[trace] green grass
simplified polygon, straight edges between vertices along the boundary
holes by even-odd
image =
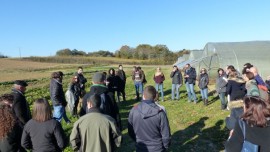
[[[228,131],[225,127],[224,119],[230,112],[220,110],[220,100],[210,93],[209,99],[210,103],[208,106],[204,106],[202,102],[196,104],[187,102],[187,94],[184,86],[181,87],[180,94],[181,99],[178,101],[171,101],[171,79],[169,76],[171,71],[171,67],[164,67],[161,68],[165,75],[166,79],[164,83],[165,102],[160,102],[161,105],[165,106],[170,125],[172,139],[169,151],[176,152],[188,151],[189,152],[220,151],[224,150],[223,142],[228,138]],[[123,129],[122,133],[123,137],[123,141],[121,146],[117,151],[126,152],[134,151],[135,149],[134,143],[128,135],[127,126],[127,121],[129,112],[133,105],[139,103],[134,100],[135,92],[134,86],[130,76],[131,74],[131,67],[123,67],[128,77],[126,86],[127,102],[123,102],[119,103],[120,112],[122,120]],[[50,78],[44,78],[39,80],[31,82],[28,90],[26,94],[27,99],[31,103],[36,99],[42,97],[49,99],[49,86]],[[143,67],[147,78],[148,83],[145,85],[154,85],[153,77],[156,67],[148,67]],[[85,68],[84,71],[108,71],[109,67],[92,67],[90,68]],[[72,129],[72,124],[68,125],[64,122],[62,122],[63,127],[68,138]],[[66,75],[63,82],[64,90],[65,91],[72,76],[70,75]],[[85,75],[88,81],[87,84],[87,91],[89,91],[92,73],[86,73]],[[6,85],[1,85],[0,90],[10,89],[12,85],[8,84]],[[66,73],[74,72],[73,68],[65,70],[61,69]],[[198,87],[196,85],[196,93],[198,98],[200,98]],[[67,152],[72,151],[71,147],[68,147],[64,150]],[[75,118],[71,118],[73,124],[76,120]]]

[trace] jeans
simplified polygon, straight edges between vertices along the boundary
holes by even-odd
[[[225,109],[227,107],[227,103],[225,99],[225,92],[221,92],[220,94],[219,92],[219,97],[221,101],[221,109]]]
[[[163,83],[160,84],[156,83],[155,87],[157,92],[160,90],[161,95],[162,99],[163,102],[164,100],[164,96],[163,87]]]
[[[186,84],[185,83],[186,87],[186,88],[188,95],[188,100],[190,103],[193,99],[195,103],[196,101],[197,103],[197,99],[194,89],[194,84],[189,84],[187,81]]]
[[[139,81],[135,81],[134,84],[137,98],[138,101],[139,99],[139,94],[143,94],[143,86],[142,82]]]
[[[53,106],[54,108],[53,116],[57,121],[61,122],[62,118],[64,118],[65,122],[69,123],[70,121],[67,117],[65,109],[66,108],[61,105],[57,106]]]
[[[203,100],[206,99],[208,99],[208,88],[203,88],[205,89],[200,89],[201,95]]]
[[[181,84],[172,84],[172,97],[171,95],[172,100],[174,100],[175,94],[176,92],[176,100],[179,100],[179,89],[181,86]]]

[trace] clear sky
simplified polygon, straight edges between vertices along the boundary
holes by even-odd
[[[230,42],[260,40],[270,40],[270,1],[252,0],[1,0],[0,5],[0,53],[12,57],[19,57],[21,51],[21,56],[46,56],[55,55],[56,51],[62,49],[67,48],[81,50],[88,52],[102,50],[106,50],[114,52],[124,45],[135,47],[141,44],[149,44],[151,45],[162,44],[166,45],[172,51],[176,51],[184,49],[203,49],[207,42]]]

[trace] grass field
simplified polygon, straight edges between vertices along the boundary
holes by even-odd
[[[220,100],[210,93],[209,99],[210,103],[208,106],[204,106],[202,102],[195,104],[187,102],[187,96],[184,85],[181,87],[180,92],[181,99],[178,101],[170,101],[171,91],[171,80],[169,76],[171,70],[171,66],[162,66],[162,71],[164,72],[166,79],[164,84],[165,98],[165,102],[160,102],[160,104],[166,107],[168,118],[169,120],[172,137],[171,145],[169,151],[176,152],[188,151],[201,152],[214,151],[212,152],[223,151],[224,148],[223,143],[228,136],[228,132],[225,126],[224,119],[230,112],[220,110]],[[71,78],[71,74],[76,71],[77,65],[72,65],[66,66],[62,64],[42,64],[35,69],[43,69],[41,73],[44,73],[34,78],[34,81],[30,81],[26,95],[28,102],[31,104],[35,99],[43,97],[49,99],[49,72],[61,70],[66,74],[63,81],[64,91],[66,91],[69,82]],[[124,69],[128,77],[127,80],[126,90],[127,96],[127,102],[121,102],[119,105],[122,121],[123,129],[122,133],[123,135],[123,141],[121,146],[117,151],[124,152],[135,151],[134,143],[128,135],[127,128],[127,120],[129,111],[137,102],[133,100],[135,93],[133,83],[130,76],[132,66],[124,66]],[[96,67],[91,67],[85,66],[85,75],[88,81],[87,86],[87,91],[89,91],[92,73],[94,71],[107,71],[110,66]],[[148,83],[145,85],[154,85],[153,77],[156,66],[142,66],[147,78]],[[20,74],[13,75],[14,77],[10,76],[9,81],[21,78],[22,79],[27,79],[24,75],[28,68],[22,70]],[[12,87],[12,84],[2,84],[0,87],[1,94],[9,92]],[[72,125],[66,125],[63,121],[62,124],[68,137],[72,129]],[[13,67],[6,68],[6,74],[13,72]],[[200,98],[198,87],[196,87],[196,95]],[[20,65],[33,66],[26,63],[20,63]],[[31,70],[29,74],[33,73],[39,70]],[[69,146],[65,151],[72,151]],[[75,118],[71,118],[73,124],[76,120]],[[1,76],[4,76],[1,71]],[[33,65],[33,62],[29,63]]]

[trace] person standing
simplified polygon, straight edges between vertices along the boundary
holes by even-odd
[[[204,105],[207,105],[208,103],[208,91],[209,77],[205,68],[202,68],[200,72],[199,78],[198,79],[199,83],[198,85],[200,89],[201,94],[203,102],[204,102]]]
[[[180,97],[179,92],[179,88],[181,87],[182,83],[183,80],[182,75],[177,66],[175,65],[174,64],[173,69],[170,75],[170,76],[172,79],[172,92],[171,99],[174,100],[175,98],[175,93],[176,95],[176,100],[179,100]]]
[[[68,145],[65,141],[65,134],[63,129],[60,123],[56,120],[52,118],[52,115],[50,106],[47,100],[45,99],[38,99],[34,102],[33,109],[33,118],[29,121],[27,123],[24,128],[21,140],[21,145],[26,149],[30,149],[34,152],[42,152],[46,151],[55,152],[59,152],[63,150]]]
[[[12,93],[11,93],[14,97],[14,102],[13,100],[12,108],[22,127],[31,119],[31,115],[29,105],[24,94],[25,94],[26,88],[28,85],[25,81],[21,80],[16,80],[14,83],[14,88],[12,89]]]
[[[143,82],[142,84],[143,80],[143,74],[142,74],[140,69],[137,67],[136,66],[135,70],[132,75],[132,79],[134,82],[135,89],[136,93],[136,99],[139,100],[140,98],[140,94],[142,94],[143,86]]]
[[[92,152],[108,152],[115,151],[116,147],[120,147],[122,136],[121,137],[121,132],[117,127],[116,122],[112,117],[108,115],[102,114],[99,108],[101,105],[101,99],[100,95],[96,94],[94,94],[88,98],[87,99],[87,109],[88,113],[75,122],[70,137],[70,141],[72,148],[75,151]]]
[[[67,102],[65,98],[65,94],[64,93],[62,84],[63,74],[60,70],[59,72],[53,72],[51,76],[50,89],[50,94],[51,100],[53,104],[54,112],[53,111],[53,116],[57,121],[61,122],[62,118],[64,118],[65,122],[69,124],[70,122],[70,121],[67,117],[65,109],[65,107],[67,104]]]
[[[123,67],[120,63],[119,68],[117,74],[122,80],[123,84],[121,85],[122,87],[123,88],[119,91],[121,92],[123,97],[123,101],[126,101],[126,97],[124,96],[126,96],[125,91],[126,79],[126,75],[124,69],[123,71]]]
[[[218,72],[218,75],[216,79],[216,91],[219,95],[219,97],[221,101],[221,109],[224,110],[227,108],[227,101],[225,99],[226,90],[227,80],[227,76],[225,72],[222,68],[219,68],[217,72]]]
[[[115,74],[115,79],[117,82],[117,86],[118,84],[117,89],[117,101],[120,102],[120,95],[122,94],[123,101],[126,101],[125,96],[125,83],[127,83],[123,81],[119,75],[120,75],[119,72],[119,70],[117,70]]]
[[[80,83],[78,81],[78,76],[76,75],[74,76],[73,76],[69,85],[68,89],[73,95],[73,99],[69,99],[69,105],[71,112],[71,113],[73,117],[77,117],[78,115],[77,109],[79,101],[80,96],[81,94],[81,90]],[[73,105],[72,103],[71,100],[72,101],[74,101]]]
[[[98,72],[94,74],[92,78],[92,82],[93,84],[90,89],[90,92],[86,93],[86,94],[83,98],[82,107],[80,111],[80,116],[87,114],[87,99],[91,96],[95,94],[100,95],[102,98],[102,103],[100,109],[103,114],[106,114],[110,116],[115,119],[119,128],[121,129],[121,120],[119,112],[119,109],[117,104],[111,91],[110,93],[108,89],[105,85],[105,81],[106,79],[104,74],[99,72]]]
[[[84,77],[83,72],[83,68],[82,67],[78,67],[78,70],[75,74],[75,76],[77,76],[79,84],[80,84],[81,91],[81,95],[79,96],[83,97],[84,96],[86,92],[85,91],[85,85],[87,81],[88,80]]]
[[[158,93],[158,91],[160,91],[162,99],[162,101],[164,101],[164,97],[163,86],[163,81],[165,80],[165,76],[164,76],[163,72],[162,72],[160,67],[158,67],[155,73],[153,78],[155,82],[155,87]]]
[[[230,138],[226,141],[225,146],[225,151],[228,152],[240,152],[243,146],[244,140],[248,141],[251,143],[259,146],[259,151],[262,152],[269,152],[270,136],[270,128],[269,124],[270,124],[269,120],[270,114],[270,108],[269,102],[263,100],[262,98],[254,96],[247,96],[243,98],[244,108],[244,112],[240,119],[238,119],[233,130],[230,134]]]
[[[170,129],[168,119],[166,113],[157,105],[156,105],[154,100],[157,94],[156,89],[152,86],[147,86],[143,93],[143,100],[139,104],[134,106],[131,110],[129,114],[128,121],[128,131],[129,135],[136,143],[136,152],[161,152],[166,151],[169,147],[170,142],[171,138]]]
[[[184,75],[186,88],[188,95],[188,102],[191,102],[193,99],[194,103],[197,103],[197,98],[195,92],[194,87],[196,80],[196,72],[195,68],[191,67],[191,65],[190,64],[186,64],[185,66],[185,70]]]
[[[3,152],[21,152],[25,150],[20,146],[20,141],[22,133],[22,128],[16,119],[17,119],[12,110],[12,106],[14,98],[14,96],[10,94],[5,94],[0,97],[0,117],[1,115],[0,124],[0,151]]]

